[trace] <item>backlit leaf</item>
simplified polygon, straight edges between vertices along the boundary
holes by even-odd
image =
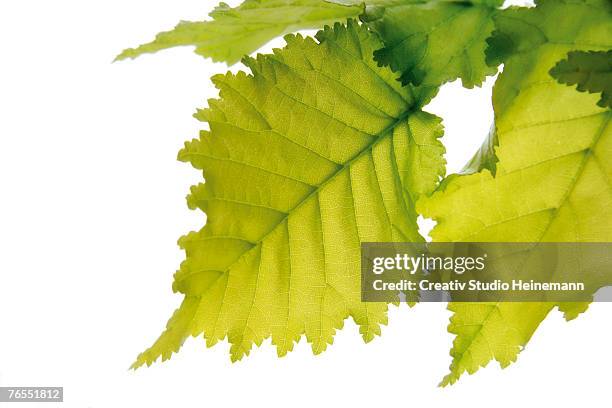
[[[415,87],[402,87],[390,69],[378,67],[371,55],[381,42],[364,27],[350,21],[348,27],[338,24],[317,34],[318,43],[310,38],[286,36],[287,46],[273,54],[244,59],[252,74],[229,74],[212,78],[222,96],[195,116],[209,124],[211,131],[203,131],[200,138],[187,143],[178,157],[203,171],[206,182],[192,188],[188,206],[206,211],[208,224],[199,231],[188,234],[179,241],[187,256],[175,276],[173,289],[186,297],[156,344],[139,356],[133,367],[170,357],[188,336],[204,335],[209,346],[226,338],[230,341],[232,360],[238,360],[270,336],[280,356],[289,352],[304,333],[315,354],[324,351],[346,318],[352,316],[366,342],[380,333],[380,325],[387,323],[386,303],[361,303],[360,244],[367,241],[422,241],[417,231],[414,203],[419,196],[430,193],[444,172],[443,147],[437,140],[442,134],[440,119],[421,110],[431,94]]]
[[[190,45],[195,46],[195,52],[200,55],[211,58],[215,61],[224,61],[231,64],[239,61],[242,57],[255,51],[276,37],[302,29],[317,29],[337,21],[344,21],[348,18],[357,16],[364,10],[361,5],[346,6],[335,4],[321,0],[246,0],[240,6],[233,8],[222,2],[210,14],[211,20],[194,22],[188,21],[181,22],[172,30],[159,33],[152,42],[137,47],[124,50],[116,59],[134,58],[145,53],[151,53],[173,47]]]
[[[611,112],[596,105],[597,95],[580,93],[555,81],[549,74],[550,69],[572,49],[609,49],[612,45],[612,21],[609,1],[540,1],[536,9],[511,9],[498,16],[498,29],[492,41],[489,57],[506,65],[495,86],[493,98],[495,113],[498,164],[495,178],[488,169],[476,174],[451,176],[432,197],[419,200],[418,209],[439,222],[430,235],[437,241],[564,242],[612,242],[612,219],[609,215],[612,207],[612,128],[609,124]],[[495,358],[503,367],[514,361],[541,322],[556,304],[550,303],[456,303],[448,306],[454,312],[448,331],[457,335],[451,353],[453,359],[450,373],[443,379],[443,384],[454,383],[465,371],[472,373]],[[585,310],[586,304],[560,304],[568,319]]]

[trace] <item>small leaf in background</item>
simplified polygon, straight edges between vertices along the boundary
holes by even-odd
[[[612,50],[607,51],[573,51],[568,54],[567,58],[558,62],[556,66],[551,69],[550,74],[561,83],[569,85],[577,85],[577,90],[581,92],[597,93],[601,93],[601,98],[598,102],[598,106],[612,108]]]
[[[303,29],[319,29],[325,25],[355,17],[362,13],[363,7],[359,5],[346,6],[318,0],[246,0],[240,6],[233,8],[222,2],[210,14],[212,20],[196,22],[183,21],[172,30],[158,34],[154,41],[135,48],[126,49],[118,56],[117,60],[136,57],[145,53],[152,53],[169,48],[188,45],[195,46],[195,52],[200,55],[231,64],[238,62],[244,55],[249,55],[274,38]]]
[[[393,71],[401,72],[401,83],[436,87],[444,83],[460,78],[465,87],[470,88],[480,85],[487,75],[494,75],[498,68],[489,66],[485,62],[486,40],[494,29],[493,16],[504,1],[491,1],[451,1],[433,2],[411,1],[388,1],[383,5],[368,7],[362,19],[382,37],[385,46],[374,54],[376,59],[381,65],[390,66]]]

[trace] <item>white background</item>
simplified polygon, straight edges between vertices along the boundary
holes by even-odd
[[[382,337],[365,346],[351,320],[326,353],[314,357],[303,340],[287,358],[278,359],[268,341],[240,363],[230,364],[225,343],[208,350],[201,339],[190,339],[172,360],[133,372],[127,370],[134,357],[155,339],[181,298],[171,292],[172,274],[183,257],[175,242],[180,235],[202,226],[204,215],[187,209],[184,199],[190,185],[201,179],[198,172],[174,159],[183,142],[197,135],[199,125],[190,114],[216,93],[209,80],[211,74],[226,71],[226,67],[200,58],[187,49],[175,49],[133,61],[110,64],[120,49],[150,40],[155,32],[172,27],[179,19],[202,19],[216,2],[196,0],[154,1],[137,0],[67,1],[20,0],[0,2],[0,290],[0,386],[65,386],[65,407],[117,407],[292,406],[432,406],[511,407],[542,404],[561,407],[608,403],[612,336],[609,319],[612,305],[598,304],[578,320],[567,324],[556,311],[543,323],[516,364],[502,371],[496,363],[444,390],[435,386],[447,371],[452,337],[446,331],[449,315],[443,304],[420,304],[413,309],[393,307]],[[482,90],[466,91],[455,84],[447,85],[429,109],[445,118],[449,170],[456,171],[469,158],[487,132],[492,119],[490,80]]]

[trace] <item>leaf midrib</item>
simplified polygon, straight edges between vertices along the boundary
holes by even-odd
[[[393,130],[400,124],[409,117],[409,115],[418,109],[418,105],[414,105],[403,113],[392,123],[377,134],[373,141],[352,158],[345,163],[311,192],[292,208],[265,234],[259,239],[253,242],[253,246],[244,252],[235,260],[211,282],[207,289],[198,296],[200,298],[212,288],[219,279],[228,275],[234,265],[240,261],[254,250],[260,250],[262,242],[278,228],[285,224],[291,214],[305,204],[316,195],[329,183],[346,170],[348,170],[352,164],[371,151],[374,147],[393,134]],[[241,336],[244,337],[244,332],[248,326],[252,308],[257,294],[257,287],[259,279],[256,279],[256,287],[253,293],[253,299],[250,303],[248,316]],[[241,348],[244,353],[248,352],[241,343],[235,343],[235,346]],[[261,258],[258,262],[257,274],[258,276],[261,265]],[[211,335],[215,335],[217,322],[215,323]],[[226,281],[223,297],[225,297],[227,289],[227,283]],[[329,284],[326,279],[326,289]],[[217,313],[217,321],[220,314],[221,313]],[[283,341],[287,342],[286,335]],[[402,195],[402,200],[406,199]],[[320,324],[323,319],[319,319]],[[322,312],[322,307],[319,311]],[[322,328],[319,332],[322,333]],[[288,294],[290,297],[290,290]]]
[[[584,172],[587,162],[592,158],[589,152],[595,150],[610,122],[610,112],[600,112],[606,114],[605,119],[595,135],[589,147],[583,150],[584,156],[576,171],[576,174],[564,195],[556,208],[550,209],[546,209],[553,211],[547,226],[540,235],[534,242],[537,245],[542,242],[544,237],[554,223],[559,210],[563,207],[578,184]],[[468,346],[461,352],[454,356],[454,360],[457,364],[456,368],[463,360],[466,354],[471,348],[476,337],[481,334],[483,328],[487,323],[490,317],[495,310],[499,310],[500,301],[492,305],[492,309],[487,315],[480,325],[481,327],[472,335]],[[452,370],[443,381],[443,385],[447,377],[449,382],[458,377],[462,373],[456,373]],[[491,358],[496,358],[493,354]]]
[[[292,208],[286,212],[285,216],[276,223],[270,230],[257,240],[252,242],[253,246],[244,252],[224,270],[223,270],[215,280],[211,282],[207,289],[197,296],[201,297],[210,290],[220,278],[225,276],[230,272],[234,265],[240,261],[252,251],[258,248],[266,238],[287,221],[290,216],[313,197],[321,191],[327,184],[331,182],[339,175],[349,168],[352,164],[371,151],[374,147],[393,134],[393,130],[419,108],[415,105],[403,113],[392,123],[377,134],[373,141],[352,158],[345,163],[311,192]],[[402,200],[406,199],[402,195]]]
[[[589,146],[582,151],[584,156],[576,171],[575,176],[571,182],[556,208],[546,209],[553,211],[548,224],[534,243],[537,244],[541,243],[544,237],[553,224],[559,211],[565,204],[576,187],[584,172],[585,167],[591,156],[590,152],[594,152],[609,123],[610,117],[610,110],[598,112],[597,114],[605,114],[606,118],[601,126],[598,130]],[[458,369],[458,365],[463,361],[466,353],[470,350],[474,343],[475,338],[482,333],[483,328],[486,324],[495,310],[499,310],[499,306],[501,302],[496,302],[481,324],[479,329],[471,336],[470,340],[464,350],[453,357],[453,364],[456,364],[454,369]],[[441,386],[447,383],[454,383],[465,370],[455,373],[451,365],[451,372],[443,379]],[[570,44],[546,40],[548,41],[541,45],[539,49],[552,45],[566,45],[579,46],[584,45],[577,42]],[[511,103],[506,107],[505,111],[509,110],[510,105],[516,102],[516,98],[513,98]],[[525,51],[515,53],[514,58],[518,55],[525,53]],[[513,128],[506,132],[507,133],[517,130]],[[595,116],[596,114],[585,116],[586,117]],[[583,118],[571,118],[571,120],[579,119]],[[533,127],[530,125],[523,128]],[[491,358],[496,358],[493,354]],[[476,234],[470,234],[471,237]],[[523,86],[520,90],[524,90]],[[489,229],[489,226],[484,227]],[[482,228],[478,233],[483,230]]]

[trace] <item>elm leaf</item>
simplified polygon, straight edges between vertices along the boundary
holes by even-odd
[[[220,3],[210,14],[211,20],[194,22],[186,21],[181,22],[172,30],[159,33],[153,41],[134,48],[124,50],[116,59],[135,58],[140,55],[178,46],[194,45],[196,54],[211,58],[215,61],[222,61],[232,64],[238,62],[242,57],[255,51],[274,38],[302,29],[319,29],[325,25],[355,17],[362,13],[363,7],[359,5],[345,6],[321,0],[246,0],[239,7],[231,8],[225,3]]]
[[[489,66],[485,62],[486,40],[494,29],[493,17],[503,2],[502,0],[476,1],[424,1],[381,1],[377,6],[367,7],[363,20],[374,30],[379,33],[386,46],[375,52],[376,59],[381,65],[390,66],[393,71],[401,72],[401,83],[436,87],[446,82],[460,78],[465,87],[472,88],[481,84],[487,75],[494,75],[498,68]]]
[[[568,54],[567,59],[562,60],[550,70],[550,74],[560,82],[569,85],[577,85],[577,90],[582,92],[597,93],[601,93],[601,98],[598,102],[598,106],[612,108],[612,50],[606,51],[573,51]]]
[[[286,36],[287,46],[273,54],[243,59],[252,72],[215,76],[213,81],[220,91],[220,99],[209,101],[209,108],[198,112],[195,117],[208,123],[211,131],[203,131],[199,138],[187,143],[178,157],[204,172],[205,183],[193,187],[187,204],[208,214],[206,226],[181,238],[180,243],[187,257],[175,275],[173,289],[186,297],[155,344],[137,358],[133,368],[171,357],[188,337],[203,335],[209,347],[227,337],[233,362],[249,354],[253,344],[259,345],[270,336],[280,356],[287,354],[304,333],[315,354],[324,351],[348,316],[355,320],[365,341],[373,340],[387,320],[386,303],[361,303],[360,244],[367,241],[423,241],[418,232],[414,202],[422,195],[431,193],[444,172],[444,149],[438,139],[443,134],[440,119],[420,109],[431,98],[431,92],[410,86],[403,88],[388,68],[378,67],[371,54],[382,44],[372,32],[352,21],[346,26],[338,24],[317,33],[317,41],[299,36]]]
[[[496,126],[495,130],[497,163],[495,178],[487,168],[477,173],[451,176],[432,196],[421,198],[416,206],[420,213],[439,222],[430,234],[435,241],[570,242],[612,242],[612,219],[609,215],[612,204],[612,164],[609,159],[612,154],[612,128],[609,124],[612,111],[596,106],[596,95],[580,93],[555,81],[549,74],[550,69],[571,50],[612,48],[612,21],[609,1],[541,0],[534,9],[516,8],[506,10],[496,17],[498,23],[488,56],[505,65],[494,88],[493,98]],[[567,320],[586,310],[587,304],[521,303],[451,303],[448,308],[454,313],[448,330],[456,336],[451,352],[452,360],[450,371],[441,384],[453,384],[464,372],[473,373],[495,358],[503,367],[514,361],[542,321],[556,305],[565,313]]]

